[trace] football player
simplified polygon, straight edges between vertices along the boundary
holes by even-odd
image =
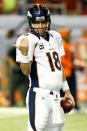
[[[27,75],[29,75],[29,79],[31,80],[30,85],[30,87],[27,94],[27,98],[26,101],[29,113],[28,130],[29,131],[62,131],[63,126],[65,121],[64,114],[64,112],[60,104],[60,89],[62,88],[65,93],[64,99],[69,97],[72,101],[74,107],[74,100],[70,92],[69,87],[66,80],[62,66],[60,61],[60,57],[65,54],[64,53],[64,49],[62,43],[62,39],[60,35],[60,34],[53,30],[50,30],[51,19],[49,9],[44,6],[39,4],[35,4],[32,8],[28,9],[27,17],[28,19],[29,26],[31,30],[31,32],[23,35],[18,38],[15,47],[17,48],[16,61],[20,63],[20,67],[23,73]]]

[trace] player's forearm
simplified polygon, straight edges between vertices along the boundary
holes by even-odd
[[[62,78],[63,82],[62,89],[64,92],[68,90],[69,90],[69,88],[68,84],[66,80],[66,78],[63,67],[62,66],[63,77]]]
[[[62,66],[63,77],[62,78],[63,82],[66,81],[66,78],[63,67]]]
[[[31,70],[31,61],[30,63],[26,63],[25,65],[25,63],[21,63],[20,65],[21,71],[22,69],[23,74],[27,75],[30,74]]]

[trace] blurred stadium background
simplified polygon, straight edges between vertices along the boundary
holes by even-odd
[[[15,51],[12,47],[12,44],[16,42],[17,37],[23,34],[29,30],[28,27],[27,19],[26,18],[26,14],[27,8],[29,8],[35,3],[40,3],[44,4],[50,9],[51,15],[51,24],[52,22],[51,28],[57,30],[55,31],[59,31],[63,28],[67,28],[69,29],[71,34],[71,38],[70,42],[71,44],[71,48],[74,54],[74,60],[76,68],[76,79],[77,83],[76,94],[76,100],[80,108],[80,111],[74,111],[66,116],[66,123],[64,127],[64,131],[87,131],[87,125],[86,127],[87,117],[87,0],[0,0],[0,130],[3,131],[12,131],[10,130],[17,131],[26,131],[27,129],[27,112],[25,106],[25,98],[29,82],[26,76],[22,75],[18,63],[16,66],[15,57]],[[27,83],[26,85],[25,87],[25,83]]]

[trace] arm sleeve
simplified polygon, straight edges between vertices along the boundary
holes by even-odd
[[[60,45],[59,55],[61,58],[61,56],[65,55],[65,51],[64,50],[62,38],[60,37],[59,41]]]
[[[59,60],[61,56],[65,55],[65,51],[64,50],[62,38],[60,34],[61,33],[56,32],[58,31],[51,30],[50,32],[55,39],[57,44],[58,52],[59,58]]]
[[[65,55],[65,53],[63,45],[63,41],[61,36],[57,31],[57,38],[58,44],[59,54],[59,58],[64,55]]]

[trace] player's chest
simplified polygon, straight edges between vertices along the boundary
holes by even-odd
[[[49,41],[41,40],[37,43],[35,51],[34,55],[35,53],[35,57],[36,61],[42,65],[46,66],[47,68],[47,66],[51,68],[51,71],[55,71],[55,68],[56,66],[56,69],[61,70],[61,65],[60,64],[59,57],[58,42],[55,40],[50,39],[52,40]],[[55,65],[55,67],[53,66]]]
[[[35,48],[35,53],[38,54],[42,55],[47,53],[48,52],[54,52],[54,51],[58,52],[59,48],[58,50],[58,41],[54,39],[50,38],[50,40],[48,41],[42,38],[43,39],[40,39],[36,44],[36,48],[35,46],[36,50]]]

